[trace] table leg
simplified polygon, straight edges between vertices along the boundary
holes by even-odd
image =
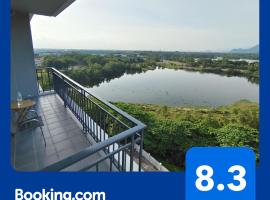
[[[16,122],[18,125],[23,121],[27,113],[26,111],[28,110],[26,108],[21,110],[18,112],[18,118]]]

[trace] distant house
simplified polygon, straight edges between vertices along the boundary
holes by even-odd
[[[35,57],[35,66],[37,67],[41,67],[44,60],[44,57]]]

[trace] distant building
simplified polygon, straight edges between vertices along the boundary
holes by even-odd
[[[222,61],[223,59],[223,57],[217,57],[213,59],[211,60],[213,61]]]
[[[35,60],[35,66],[37,67],[41,67],[44,60],[44,57],[36,57]]]

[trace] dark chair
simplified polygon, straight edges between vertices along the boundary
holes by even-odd
[[[44,126],[43,120],[42,119],[35,110],[32,109],[27,111],[25,120],[21,121],[19,125],[19,131],[31,130],[33,129],[40,128],[45,145],[46,148],[46,140],[43,131],[42,127]]]

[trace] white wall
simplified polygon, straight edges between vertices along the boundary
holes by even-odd
[[[32,41],[30,22],[29,15],[28,13],[20,13],[16,12],[11,18],[11,100],[16,100],[17,96],[17,91],[20,91],[24,97],[31,96],[38,96],[38,89],[37,85],[35,68],[34,59],[34,55]]]

